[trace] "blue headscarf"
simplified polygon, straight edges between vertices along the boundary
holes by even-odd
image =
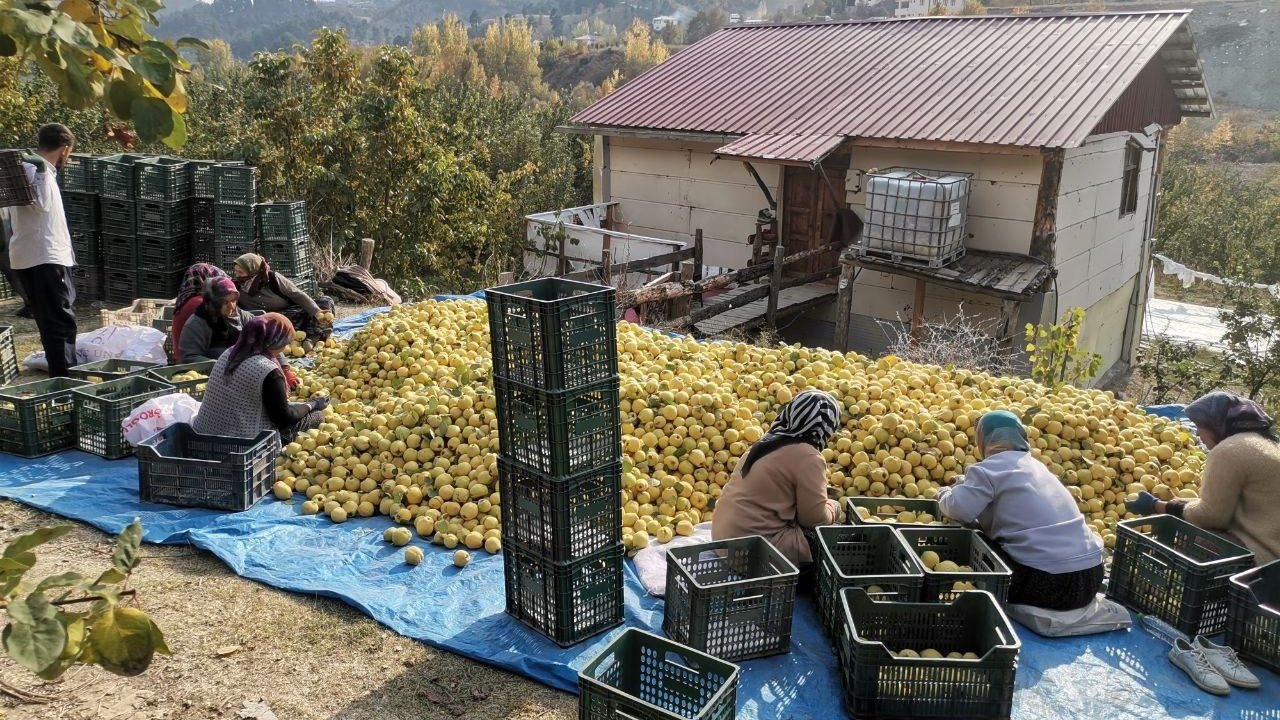
[[[999,410],[986,413],[979,420],[977,426],[977,436],[978,444],[984,458],[1004,451],[1030,451],[1027,433],[1020,419],[1009,411]]]

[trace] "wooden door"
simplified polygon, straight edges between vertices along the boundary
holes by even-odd
[[[784,171],[781,236],[788,255],[836,241],[841,225],[841,209],[822,177],[817,171],[805,167],[785,166]],[[806,274],[834,267],[838,261],[838,253],[832,252],[787,267],[790,274]],[[844,193],[845,169],[848,165],[847,155],[843,160],[832,160],[825,164],[826,173],[837,193]]]

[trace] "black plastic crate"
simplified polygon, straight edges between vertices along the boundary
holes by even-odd
[[[862,588],[847,588],[841,592],[842,623],[836,645],[842,680],[845,709],[851,717],[867,720],[913,718],[971,718],[1008,719],[1011,714],[1018,654],[1021,644],[1012,625],[994,597],[986,592],[968,592],[949,604],[881,602],[873,601]],[[938,651],[943,658],[898,657],[894,654],[908,649],[918,653],[929,648]],[[970,659],[945,657],[952,653],[971,654]]]
[[[108,267],[103,274],[103,299],[115,305],[124,305],[132,303],[138,296],[137,289],[137,270],[125,270]]]
[[[193,263],[198,262],[203,262],[217,264],[216,242],[211,232],[207,234],[201,233],[193,233],[192,240],[192,251]]]
[[[485,291],[488,308],[494,376],[553,392],[581,386],[615,376],[618,372],[614,288],[555,278],[548,278],[492,288]]]
[[[498,476],[501,488],[502,524],[504,541],[514,540],[526,549],[558,562],[569,561],[617,545],[621,540],[621,506],[618,500],[621,489],[621,463],[617,462],[576,475],[561,478],[528,471],[498,456]]]
[[[103,267],[79,264],[71,268],[73,286],[76,292],[76,302],[81,304],[95,302],[103,299]],[[77,252],[77,259],[79,263],[79,256]]]
[[[260,242],[292,242],[308,237],[308,215],[305,201],[296,201],[292,202],[278,202],[260,203],[256,205],[258,235]]]
[[[215,231],[216,201],[208,198],[193,198],[190,202],[191,228],[194,233],[202,233],[213,235]]]
[[[732,720],[736,715],[736,697],[740,671],[736,665],[636,628],[627,628],[598,655],[587,663],[579,673],[579,720]]]
[[[1228,588],[1230,576],[1253,567],[1254,559],[1250,551],[1215,534],[1170,515],[1161,515],[1118,522],[1107,596],[1138,612],[1157,616],[1188,636],[1217,634],[1225,629],[1228,618]]]
[[[145,374],[152,369],[159,366],[155,363],[147,361],[111,358],[102,360],[94,361],[69,368],[68,373],[70,377],[92,383],[96,383]]]
[[[21,152],[17,150],[0,150],[0,207],[17,207],[30,205],[35,203],[36,198],[34,190],[28,181]]]
[[[15,332],[13,326],[0,325],[0,385],[5,385],[14,381],[19,373],[19,367],[15,339]]]
[[[211,360],[202,362],[156,367],[149,370],[147,376],[170,384],[179,392],[189,395],[198,400],[203,398],[207,383],[216,361]],[[177,379],[180,376],[195,372],[200,377]],[[163,331],[168,334],[167,326]],[[157,318],[156,323],[163,322]]]
[[[187,423],[175,423],[144,441],[137,448],[140,501],[191,507],[200,507],[239,512],[249,508],[266,495],[275,479],[275,462],[280,448],[276,431],[265,431],[251,439],[200,435]]]
[[[213,245],[214,257],[214,263],[230,274],[233,270],[236,259],[246,253],[256,253],[256,247],[251,243],[235,243],[216,240]]]
[[[123,436],[122,423],[134,409],[150,399],[173,393],[174,389],[171,385],[154,379],[136,375],[73,389],[77,421],[77,445],[80,450],[111,459],[126,457],[134,452]]]
[[[136,199],[136,163],[148,157],[144,155],[128,154],[118,154],[95,158],[94,162],[99,194],[104,198],[132,201]]]
[[[562,646],[569,647],[623,622],[623,564],[626,549],[620,544],[574,561],[556,563],[511,541],[503,541],[504,571],[507,612]]]
[[[95,231],[71,229],[71,242],[77,265],[82,265],[98,266],[102,265],[104,259],[100,235]]]
[[[75,447],[76,443],[75,422],[75,405],[72,389],[86,385],[86,381],[70,378],[53,378],[0,388],[0,451],[26,457],[36,457]]]
[[[99,185],[96,160],[92,155],[73,153],[64,162],[58,173],[58,181],[65,200],[68,193],[90,194],[97,195],[99,191]]]
[[[138,258],[138,268],[142,270],[163,271],[183,271],[191,264],[192,246],[191,237],[188,233],[174,237],[160,238],[139,236],[136,243]]]
[[[98,195],[80,192],[67,191],[62,194],[64,213],[69,228],[73,233],[77,231],[97,231],[100,225],[99,212],[99,200]]]
[[[618,460],[621,450],[620,427],[618,417],[618,381],[616,377],[574,390],[549,392],[494,377],[493,381],[498,410],[500,450],[505,457],[535,471],[551,475],[570,475],[606,465]]]
[[[1263,566],[1234,575],[1229,580],[1229,613],[1226,631],[1226,643],[1235,649],[1240,656],[1253,661],[1275,672],[1280,674],[1280,559]]]
[[[933,518],[933,525],[939,525],[957,527],[957,524],[944,518],[936,500],[919,498],[883,497],[858,496],[845,498],[845,509],[848,523],[860,525],[882,525],[901,528],[915,528],[931,526],[931,524],[899,522],[900,512],[907,511],[918,514],[926,513]],[[866,519],[857,513],[857,508],[865,508],[874,520]],[[891,514],[878,512],[885,507],[891,508],[895,511]]]
[[[214,168],[221,165],[243,165],[242,161],[198,160],[189,160],[187,166],[191,184],[191,191],[192,197],[200,198],[215,199],[217,195],[217,188]]]
[[[252,214],[252,206],[257,203],[256,184],[257,168],[242,165],[218,164],[212,168],[215,184],[215,194],[217,202],[221,205],[233,205],[247,207]]]
[[[966,528],[911,528],[903,527],[898,530],[909,548],[918,558],[927,551],[937,552],[941,561],[951,561],[960,566],[969,566],[971,571],[949,572],[930,569],[921,561],[920,566],[924,574],[922,597],[923,602],[948,602],[959,596],[966,590],[986,590],[1002,602],[1006,602],[1012,575],[1010,568],[976,531]]]
[[[748,536],[668,549],[665,606],[663,630],[671,639],[725,660],[735,661],[769,656],[790,651],[793,610],[798,574],[797,568],[762,536]]]
[[[131,237],[137,234],[137,206],[133,201],[102,197],[99,201],[99,227],[104,234],[111,234]]]
[[[15,294],[14,290],[3,276],[0,276],[0,300],[5,300],[14,298]]]
[[[924,573],[919,560],[900,534],[890,527],[847,525],[832,525],[817,527],[817,551],[813,557],[817,573],[817,587],[814,598],[820,621],[831,637],[837,637],[840,614],[840,592],[849,587],[861,587],[875,599],[905,602],[920,602],[923,593]]]
[[[137,235],[156,238],[169,238],[187,235],[191,232],[190,210],[189,203],[185,200],[172,202],[160,201],[138,201],[137,206]]]
[[[191,194],[191,177],[187,168],[188,160],[169,157],[156,157],[140,160],[135,165],[136,198],[140,200],[173,202],[188,199]]]
[[[256,236],[254,212],[252,207],[232,205],[218,205],[215,209],[215,236],[219,242],[245,244],[256,247]]]
[[[102,234],[100,242],[102,250],[102,263],[112,270],[124,272],[132,272],[138,267],[138,257],[136,236],[130,235]]]
[[[307,256],[298,257],[292,260],[278,261],[264,252],[262,254],[267,258],[271,266],[272,270],[292,280],[301,287],[302,282],[314,279],[315,270],[311,258]]]
[[[136,289],[139,297],[169,298],[175,297],[180,286],[186,268],[166,271],[143,269],[138,270],[136,276]]]
[[[285,241],[279,240],[265,240],[258,243],[261,253],[271,262],[273,269],[280,263],[292,261],[298,259],[304,259],[310,263],[312,253],[309,236],[303,236],[294,240]]]

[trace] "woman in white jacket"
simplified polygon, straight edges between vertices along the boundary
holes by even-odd
[[[1013,571],[1008,602],[1054,610],[1074,610],[1092,603],[1104,579],[1103,546],[1099,538],[1090,531],[1074,500],[1059,479],[1030,454],[1026,431],[1016,415],[1006,411],[986,413],[977,423],[977,440],[984,459],[968,468],[951,487],[941,489],[936,497],[945,516],[964,524],[975,523],[996,543],[998,550]]]

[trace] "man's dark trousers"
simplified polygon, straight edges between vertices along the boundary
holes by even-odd
[[[69,267],[52,264],[43,264],[31,268],[15,270],[26,293],[27,301],[35,319],[47,360],[49,377],[65,377],[69,367],[77,364],[76,353],[76,336],[78,331],[74,309],[75,292]]]

